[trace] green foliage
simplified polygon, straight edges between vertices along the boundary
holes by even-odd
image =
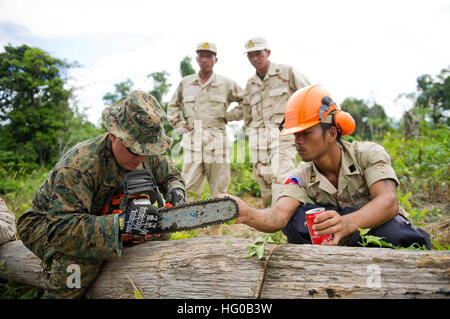
[[[38,163],[41,167],[58,155],[58,138],[61,131],[68,130],[67,121],[73,117],[73,113],[69,106],[69,101],[72,91],[64,88],[66,80],[62,75],[71,65],[52,57],[47,53],[37,48],[32,48],[26,45],[15,47],[8,44],[0,55],[0,150],[13,152],[22,157],[24,162]],[[17,167],[21,161],[16,159]]]
[[[371,235],[367,235],[367,234],[370,230],[370,228],[364,229],[358,228],[362,241],[363,242],[357,242],[363,247],[365,247],[370,244],[377,245],[381,248],[382,247],[397,249],[419,250],[427,250],[426,246],[425,244],[421,246],[417,243],[415,243],[410,246],[406,248],[392,245],[392,244],[382,240],[385,237],[380,237]]]
[[[412,194],[412,192],[408,192],[407,194],[403,195],[401,194],[399,189],[397,189],[397,196],[399,201],[399,205],[408,213],[408,218],[415,222],[413,223],[418,226],[423,226],[420,222],[425,215],[430,212],[430,209],[418,210],[420,209],[413,208],[412,204],[410,203],[409,199]],[[435,207],[431,212],[431,213],[435,213],[437,212],[437,208]]]
[[[135,285],[134,283],[128,275],[127,276],[128,278],[133,287],[134,291],[134,298],[137,299],[144,299],[143,295]]]
[[[420,131],[420,137],[416,140],[405,140],[400,133],[387,133],[382,143],[391,158],[392,165],[400,181],[400,187],[403,193],[410,191],[423,198],[430,200],[440,198],[446,198],[448,190],[450,155],[449,150],[450,142],[448,138],[449,134],[449,128],[445,126],[439,126],[435,128],[427,127],[422,127]]]
[[[239,139],[241,142],[239,143],[235,141],[233,145],[233,150],[230,167],[231,173],[231,182],[228,188],[228,191],[236,196],[240,197],[246,193],[252,196],[257,197],[261,197],[261,192],[260,187],[253,174],[253,166],[250,160],[251,156],[250,150],[248,146],[248,140]]]
[[[380,237],[371,235],[367,235],[371,228],[363,229],[358,228],[362,241],[363,242],[358,242],[361,246],[365,247],[370,244],[380,245],[378,246],[381,247],[388,247],[393,248],[394,246],[393,245],[382,240],[383,237]]]
[[[165,71],[161,71],[163,72],[154,72],[146,76],[149,78],[152,78],[154,83],[153,89],[149,92],[152,96],[154,96],[163,107],[167,112],[167,105],[162,105],[168,103],[163,103],[163,98],[168,92],[171,86],[172,85],[168,83],[167,77],[169,76],[169,73]]]
[[[27,157],[16,153],[16,152],[4,150],[0,150],[0,175],[6,175],[6,172],[15,172],[30,171],[38,169],[39,167],[38,163],[34,163],[34,159],[28,159],[31,161],[27,161]],[[1,186],[0,188],[0,194],[1,192]]]
[[[351,98],[346,98],[341,105],[343,109],[351,114],[355,121],[356,127],[352,137],[362,140],[375,140],[380,138],[388,131],[392,130],[390,121],[381,105],[375,103],[370,107],[367,102],[361,99]]]
[[[170,240],[179,240],[197,237],[198,233],[194,228],[193,230],[176,232],[172,233],[171,234]]]
[[[43,291],[35,287],[20,284],[12,280],[5,281],[0,278],[0,299],[42,299],[43,295]]]
[[[153,79],[154,85],[153,89],[149,93],[155,97],[158,101],[165,112],[167,113],[168,102],[163,102],[163,98],[168,92],[171,86],[172,85],[168,83],[168,79],[169,73],[165,71],[160,72],[153,72],[146,77]],[[167,135],[170,136],[172,135],[173,128],[171,127],[166,118],[164,125],[164,129]]]
[[[184,77],[191,74],[194,74],[195,72],[194,68],[192,67],[191,60],[192,60],[191,57],[186,56],[183,59],[180,63],[180,73],[182,77]]]
[[[11,270],[4,270],[5,266],[6,261],[5,263],[5,261],[1,262],[0,263],[0,277],[2,277],[7,274],[11,272],[13,271]]]
[[[196,193],[193,191],[188,191],[188,195],[192,196],[194,201],[198,201],[198,197]]]
[[[432,238],[430,238],[431,243],[437,248],[435,249],[442,251],[446,251],[450,250],[450,245],[449,245],[446,243],[442,245],[437,241]]]
[[[0,197],[4,199],[8,206],[8,208],[18,216],[30,207],[35,192],[47,177],[49,171],[45,169],[35,171],[31,173],[27,173],[22,170],[18,171],[8,170],[0,170]]]
[[[38,48],[32,48],[25,45],[14,47],[7,45],[4,52],[0,54],[0,174],[4,174],[4,171],[20,171],[31,172],[40,167],[53,165],[66,150],[82,139],[97,136],[100,130],[86,120],[86,116],[79,112],[75,104],[73,110],[69,105],[69,101],[74,98],[72,89],[66,89],[66,71],[76,64],[69,64],[53,57]]]
[[[276,244],[286,243],[286,238],[282,232],[283,231],[279,231],[275,233],[270,233],[262,234],[255,239],[252,244],[248,245],[250,252],[243,257],[246,258],[250,258],[254,256],[257,256],[259,260],[260,259],[264,257],[264,253],[265,249],[267,243]]]
[[[441,73],[434,77],[427,74],[422,75],[417,78],[417,83],[418,95],[416,101],[416,107],[425,111],[431,118],[434,124],[442,123],[448,126],[450,123],[450,119],[448,115],[448,110],[450,110],[450,66],[441,70]]]
[[[228,191],[236,196],[241,197],[246,193],[252,196],[256,197],[260,197],[261,195],[260,187],[253,174],[251,165],[244,163],[235,163],[231,165],[232,178],[231,176],[231,182],[228,188]]]
[[[1,278],[12,271],[10,270],[5,270],[5,266],[4,266],[6,262],[2,261],[4,262],[0,262],[0,299],[33,299],[42,298],[44,292],[40,289],[20,284],[12,280],[8,280]]]

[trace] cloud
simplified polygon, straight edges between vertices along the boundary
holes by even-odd
[[[28,29],[22,25],[11,22],[0,22],[0,46],[3,48],[5,45],[10,44],[14,46],[22,44],[22,43],[30,41],[32,37]]]
[[[338,103],[349,96],[372,100],[384,106],[388,115],[398,119],[408,106],[395,101],[399,93],[414,92],[417,77],[425,73],[436,74],[449,64],[450,44],[447,40],[450,27],[450,5],[445,1],[424,2],[420,1],[299,1],[277,0],[244,1],[232,0],[221,2],[203,0],[154,2],[150,1],[86,1],[3,0],[0,4],[0,44],[10,41],[17,44],[27,43],[40,47],[56,57],[79,61],[83,68],[72,70],[73,84],[79,87],[79,98],[83,105],[93,107],[88,111],[90,120],[97,123],[103,106],[102,96],[113,89],[113,84],[130,78],[137,88],[150,90],[153,84],[147,78],[148,73],[166,70],[170,73],[171,95],[180,81],[179,62],[186,56],[194,57],[196,44],[201,41],[215,42],[218,47],[219,62],[215,67],[216,72],[231,78],[243,87],[254,71],[243,52],[245,41],[256,35],[266,36],[272,50],[271,61],[293,65],[313,82],[325,84]],[[194,59],[193,66],[198,69]]]

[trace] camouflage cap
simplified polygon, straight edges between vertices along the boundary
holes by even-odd
[[[142,91],[132,91],[128,96],[119,100],[111,106],[104,109],[102,113],[102,117],[105,128],[111,133],[115,135],[122,143],[134,153],[141,155],[160,155],[166,152],[172,144],[172,139],[166,136],[163,125],[166,116],[164,111],[156,99],[151,95]]]
[[[203,50],[205,51],[209,51],[215,53],[217,56],[217,48],[215,44],[210,42],[200,42],[197,46],[196,52]]]
[[[246,51],[243,53],[245,54],[249,53],[247,52],[266,50],[264,49],[268,49],[267,41],[265,38],[259,37],[255,37],[249,40],[245,43],[245,47]]]

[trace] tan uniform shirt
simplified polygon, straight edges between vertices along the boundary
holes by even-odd
[[[295,171],[292,172],[291,176],[298,180],[298,184],[294,182],[284,185],[278,197],[288,196],[296,199],[304,205],[310,197],[316,205],[333,206],[339,209],[346,207],[351,207],[357,209],[361,208],[368,203],[371,199],[369,190],[373,183],[383,179],[391,179],[400,184],[394,170],[391,165],[389,156],[382,146],[371,142],[359,142],[357,141],[350,143],[342,141],[343,150],[340,170],[338,180],[338,189],[335,188],[318,170],[313,162],[301,162]]]
[[[287,101],[292,94],[299,89],[310,84],[306,77],[289,65],[270,63],[268,71],[263,80],[255,73],[248,81],[246,86],[243,104],[238,108],[231,110],[235,113],[240,111],[243,113],[246,129],[248,135],[263,134],[263,130],[256,130],[259,128],[275,128],[277,133],[279,133],[278,128],[284,117]],[[270,147],[270,140],[261,136],[258,140],[251,144],[259,143],[264,140],[264,148]],[[293,144],[294,140],[293,136],[280,137],[280,142],[283,141]],[[262,148],[257,145],[250,145],[251,148]],[[265,134],[271,134],[267,131]],[[268,146],[265,141],[268,141]]]
[[[206,83],[202,84],[199,75],[195,74],[184,77],[181,81],[168,106],[167,117],[170,125],[176,128],[181,128],[187,125],[192,130],[195,120],[202,120],[202,128],[217,128],[225,130],[225,124],[229,121],[238,120],[235,115],[226,117],[227,109],[232,102],[240,103],[243,98],[243,90],[232,80],[223,76],[213,73]]]

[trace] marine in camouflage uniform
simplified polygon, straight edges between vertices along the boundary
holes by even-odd
[[[206,176],[211,192],[211,197],[215,197],[219,193],[225,193],[230,181],[229,156],[228,152],[230,143],[226,133],[226,124],[231,121],[238,120],[243,116],[239,113],[235,113],[227,110],[232,102],[241,103],[243,95],[243,90],[233,80],[213,72],[213,67],[217,60],[216,55],[218,50],[212,42],[200,42],[197,47],[197,61],[201,70],[196,74],[188,75],[181,80],[168,106],[167,113],[169,124],[183,134],[181,144],[184,153],[183,176],[186,182],[186,191],[192,191],[201,199],[203,182]]]
[[[122,184],[124,174],[133,169],[147,169],[151,170],[162,193],[166,195],[176,188],[184,189],[184,182],[180,174],[168,158],[163,155],[172,144],[172,140],[165,135],[163,127],[164,112],[154,97],[144,92],[134,91],[103,111],[102,116],[107,133],[86,141],[80,142],[63,155],[34,196],[31,208],[19,218],[17,226],[18,233],[23,243],[49,267],[47,298],[74,298],[82,296],[97,275],[103,262],[121,256],[122,247],[117,214],[101,216],[101,212],[109,192]],[[79,265],[81,274],[81,288],[68,288],[67,281],[72,272],[69,265]]]
[[[244,101],[234,112],[243,111],[246,132],[249,137],[249,146],[251,151],[254,175],[259,184],[265,207],[269,207],[276,201],[279,190],[289,171],[295,167],[295,148],[293,136],[279,136],[279,127],[284,117],[287,100],[297,90],[309,84],[308,79],[291,66],[284,64],[277,64],[268,60],[270,53],[266,39],[257,37],[246,42],[245,47],[249,60],[256,69],[256,73],[248,80],[245,90]],[[255,64],[252,59],[257,54],[265,56],[263,62],[269,63],[266,74],[259,74],[262,65]]]

